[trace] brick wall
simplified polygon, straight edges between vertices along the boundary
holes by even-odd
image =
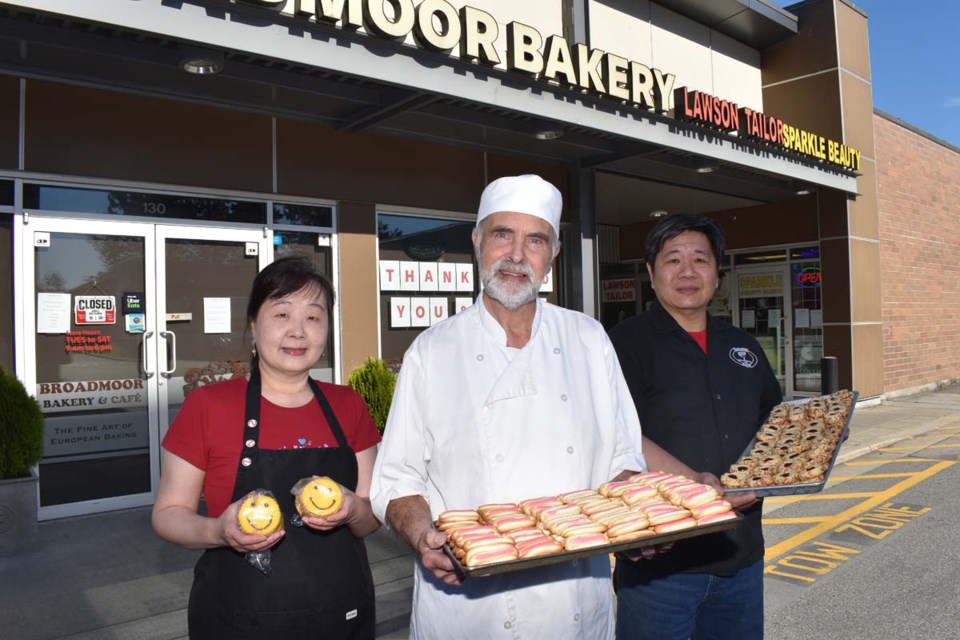
[[[930,139],[877,113],[874,117],[877,170],[878,211],[881,259],[881,283],[884,356],[884,393],[889,393],[960,378],[960,151]]]

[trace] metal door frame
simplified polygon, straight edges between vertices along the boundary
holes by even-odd
[[[172,333],[175,346],[175,334],[167,328],[167,301],[161,293],[166,291],[166,240],[171,239],[204,240],[223,242],[237,242],[256,243],[258,247],[258,273],[272,260],[272,234],[263,229],[251,229],[161,225],[156,225],[155,241],[157,294],[155,303],[156,319],[156,338],[153,351],[157,362],[156,384],[151,386],[157,393],[157,416],[158,426],[156,447],[159,451],[159,444],[166,432],[169,425],[169,385],[165,383],[170,378],[163,371],[175,369],[166,362],[166,341],[163,334]],[[174,345],[174,359],[176,356],[176,349]]]
[[[781,312],[781,321],[783,325],[783,344],[778,344],[778,349],[783,349],[780,355],[784,363],[784,398],[794,398],[794,376],[793,337],[793,320],[790,267],[790,262],[786,262],[763,265],[733,266],[728,274],[735,279],[731,288],[734,301],[733,308],[733,321],[736,326],[741,327],[739,276],[744,274],[748,275],[781,273],[781,294],[783,301],[783,306]]]

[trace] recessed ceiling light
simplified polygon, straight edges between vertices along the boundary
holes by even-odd
[[[714,172],[720,167],[717,161],[707,158],[694,158],[693,162],[693,166],[697,173],[702,173],[702,174]]]
[[[179,65],[182,70],[188,73],[196,75],[212,75],[223,71],[225,65],[224,60],[224,56],[222,52],[194,46],[184,45],[180,47],[180,60]]]
[[[654,210],[648,213],[648,217],[656,219],[664,217],[668,215],[668,211],[664,210]]]
[[[550,128],[540,130],[535,133],[535,137],[540,140],[552,140],[557,139],[563,136],[563,131],[559,129]]]

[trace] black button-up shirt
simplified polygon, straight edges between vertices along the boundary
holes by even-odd
[[[695,471],[707,471],[719,477],[740,457],[773,407],[782,401],[782,393],[770,364],[756,340],[743,330],[708,315],[706,353],[656,300],[648,312],[628,319],[613,328],[610,335],[638,411],[644,435]],[[677,542],[674,548],[650,561],[618,562],[618,579],[621,583],[632,575],[645,576],[679,572],[693,572],[729,576],[763,557],[762,504],[758,503],[744,512],[745,519],[735,528],[724,532]]]

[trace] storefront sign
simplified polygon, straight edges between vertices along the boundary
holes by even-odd
[[[861,152],[854,148],[787,124],[783,120],[721,98],[684,87],[675,88],[676,76],[614,54],[579,43],[571,43],[558,34],[545,36],[534,27],[515,21],[506,24],[506,51],[497,49],[500,27],[495,17],[487,12],[468,5],[458,9],[445,0],[423,0],[416,4],[411,0],[221,0],[226,3],[238,3],[270,8],[299,19],[334,25],[351,30],[364,29],[367,34],[402,42],[410,35],[418,48],[447,54],[456,49],[460,59],[493,67],[504,63],[508,70],[574,90],[598,95],[641,108],[663,113],[673,111],[676,118],[737,134],[742,138],[761,142],[823,162],[833,167],[859,171]]]
[[[100,354],[111,352],[113,348],[110,335],[104,335],[101,330],[81,329],[83,330],[74,330],[66,332],[64,339],[65,344],[64,349],[66,353]]]
[[[461,59],[495,67],[506,57],[506,69],[553,82],[572,89],[591,92],[665,113],[673,108],[673,88],[676,77],[638,62],[579,43],[570,44],[560,35],[543,36],[536,28],[514,21],[506,25],[506,51],[499,51],[496,45],[500,27],[492,14],[466,5],[459,10],[444,0],[424,0],[415,6],[413,0],[270,0],[237,0],[242,3],[270,7],[297,17],[340,26],[345,29],[365,28],[367,32],[382,38],[403,41],[410,33],[419,48],[447,53],[457,48]],[[391,5],[390,16],[385,10],[385,4]]]
[[[147,411],[92,414],[80,416],[58,416],[46,418],[44,422],[44,459],[66,456],[103,453],[120,450],[145,449],[149,447],[149,432]]]
[[[116,322],[116,307],[115,296],[75,296],[74,303],[75,325],[113,324]]]
[[[474,269],[472,263],[447,263],[380,260],[380,291],[408,291],[472,292],[474,288]]]
[[[103,410],[114,408],[142,407],[147,405],[147,396],[142,378],[126,379],[58,382],[46,382],[37,384],[36,398],[44,414],[71,411]]]
[[[783,296],[783,290],[782,275],[778,273],[774,274],[744,274],[738,276],[738,291],[740,299],[749,298],[758,298]]]
[[[740,137],[767,143],[846,169],[857,171],[860,167],[861,152],[854,148],[787,124],[780,119],[705,93],[681,87],[675,90],[676,116],[681,119],[707,125],[724,132],[736,132]]]
[[[390,297],[390,328],[424,328],[440,322],[449,316],[449,300],[445,297],[438,298],[416,297]]]
[[[794,280],[797,285],[802,288],[816,288],[820,287],[822,278],[821,271],[819,266],[810,266],[799,269],[794,275]]]
[[[602,299],[603,303],[626,302],[631,302],[636,301],[636,279],[631,277],[603,280],[601,281]]]

